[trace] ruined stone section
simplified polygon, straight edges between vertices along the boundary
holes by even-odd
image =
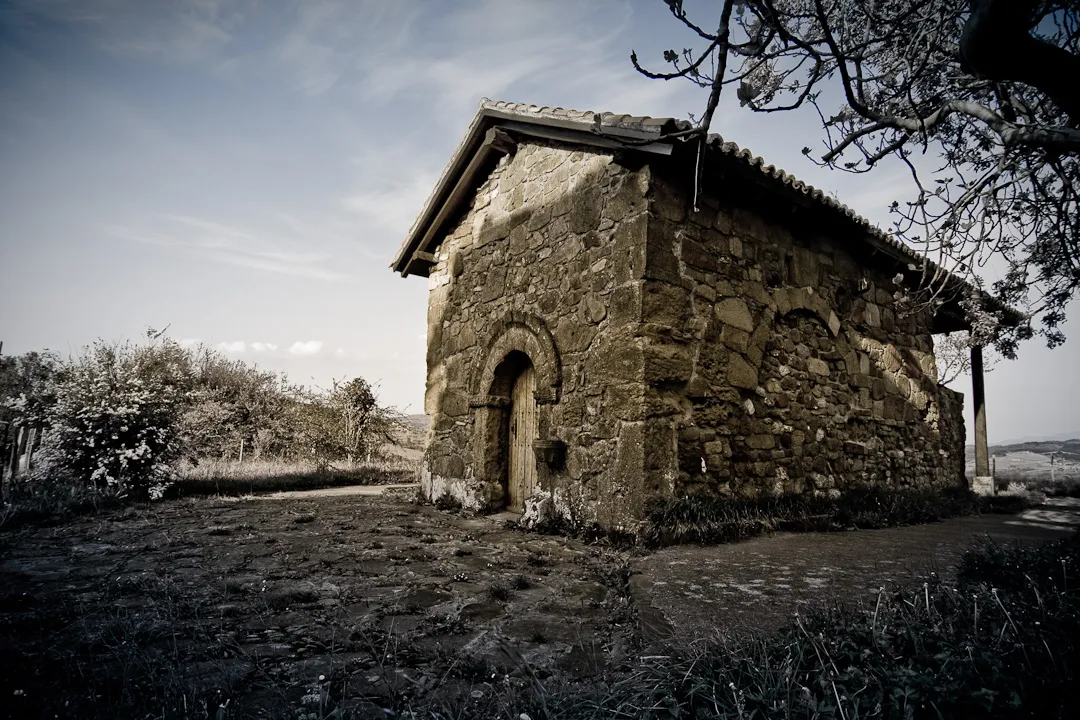
[[[505,503],[507,421],[510,376],[499,374],[503,361],[513,352],[526,356],[538,373],[538,425],[541,439],[561,439],[568,447],[563,467],[538,466],[539,493],[526,507],[534,518],[553,513],[577,521],[617,525],[639,512],[643,488],[644,344],[636,331],[641,315],[649,168],[630,169],[615,162],[611,153],[583,152],[572,147],[538,141],[520,144],[515,154],[504,157],[474,195],[472,204],[442,241],[429,277],[428,378],[425,409],[432,419],[422,478],[422,494],[432,502],[446,495],[474,510],[497,510]]]
[[[691,492],[739,496],[806,492],[836,496],[853,485],[941,488],[963,483],[963,443],[962,396],[938,385],[928,313],[906,314],[897,309],[892,278],[859,262],[842,243],[781,218],[737,192],[701,197],[698,213],[687,207],[691,192],[670,175],[654,172],[649,206],[646,275],[641,333],[646,342],[646,450],[654,493]]]

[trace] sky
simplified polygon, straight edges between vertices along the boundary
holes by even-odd
[[[427,282],[421,277],[401,278],[387,267],[483,97],[552,106],[686,118],[704,108],[704,92],[687,82],[650,81],[634,72],[628,54],[660,68],[662,51],[691,43],[661,0],[458,0],[447,2],[408,0],[153,0],[0,0],[0,340],[7,355],[48,347],[66,356],[98,338],[138,340],[152,326],[183,342],[202,342],[265,368],[285,370],[294,381],[326,387],[333,380],[361,376],[378,383],[381,400],[411,413],[423,412]],[[1079,338],[1051,352],[1035,340],[986,376],[990,441],[1080,434]],[[899,171],[856,177],[818,168],[800,154],[803,147],[821,148],[819,120],[808,113],[754,115],[726,97],[711,128],[846,203],[886,228],[888,204],[908,187]],[[1075,302],[1065,332],[1080,325]],[[967,392],[971,382],[962,377],[952,387]]]

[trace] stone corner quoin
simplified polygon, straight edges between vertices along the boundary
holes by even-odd
[[[526,136],[481,175],[455,217],[443,225],[430,257],[426,399],[431,427],[422,476],[422,491],[430,502],[448,496],[467,508],[489,512],[506,507],[519,471],[510,465],[514,444],[560,446],[559,453],[540,454],[522,507],[528,521],[555,515],[572,522],[629,528],[641,519],[650,500],[686,493],[741,497],[786,493],[839,494],[856,485],[941,488],[964,486],[963,396],[937,383],[930,312],[900,313],[894,299],[893,270],[833,216],[715,159],[715,172],[706,172],[694,210],[693,166],[677,155],[645,157],[615,149]],[[525,427],[513,408],[513,385],[525,366],[534,368],[536,406]]]

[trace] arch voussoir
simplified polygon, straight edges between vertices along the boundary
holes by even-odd
[[[536,399],[538,403],[547,404],[558,402],[562,387],[561,366],[553,337],[541,318],[527,313],[512,312],[495,324],[487,342],[483,362],[478,372],[474,373],[471,391],[471,403],[474,407],[502,405],[509,396],[510,387],[502,387],[498,370],[501,363],[513,352],[520,352],[527,356],[537,375]]]

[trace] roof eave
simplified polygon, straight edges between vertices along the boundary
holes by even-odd
[[[403,276],[413,274],[426,275],[433,258],[423,257],[432,249],[426,246],[437,236],[442,224],[453,215],[475,185],[476,175],[489,168],[492,152],[507,153],[506,140],[500,144],[492,139],[491,131],[506,131],[552,140],[651,153],[671,154],[671,144],[667,142],[650,142],[675,128],[678,122],[669,118],[654,119],[605,114],[583,113],[570,116],[542,108],[533,108],[530,114],[499,108],[503,104],[484,101],[431,193],[390,267]]]

